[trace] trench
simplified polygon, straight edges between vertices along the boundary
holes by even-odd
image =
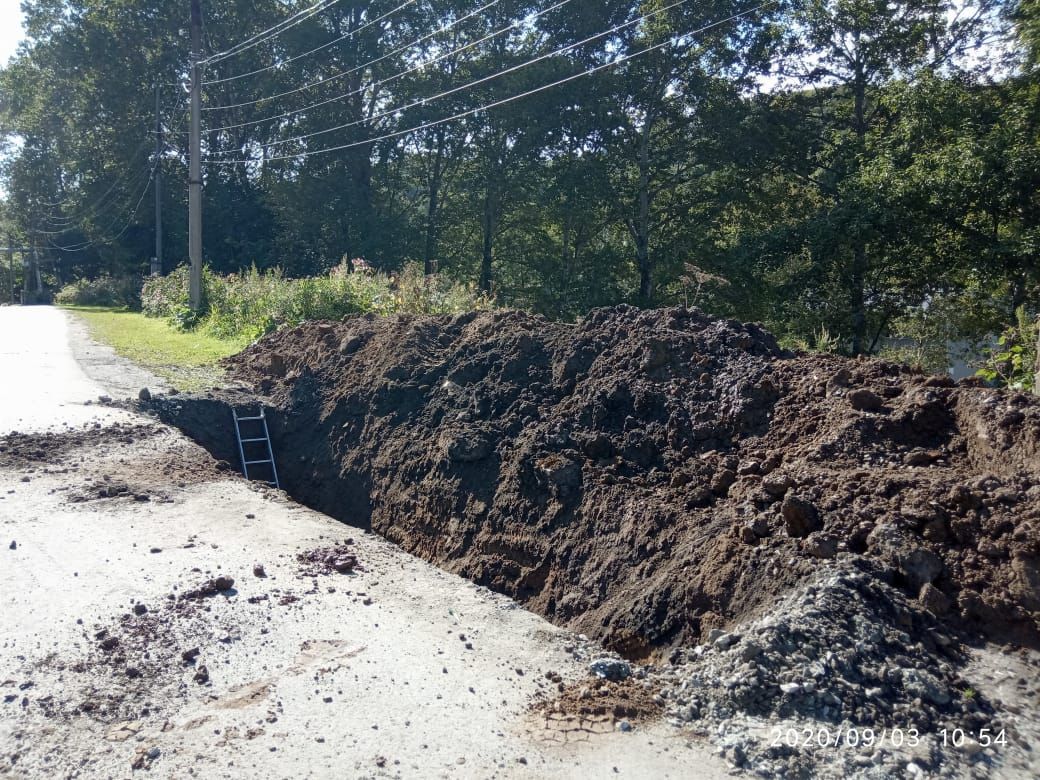
[[[571,620],[589,604],[588,594],[571,595],[572,604],[545,595],[560,574],[541,551],[531,549],[529,543],[497,537],[479,544],[473,541],[474,529],[455,516],[448,524],[450,532],[430,521],[406,532],[373,525],[374,510],[386,513],[388,505],[379,501],[379,487],[373,487],[372,471],[354,471],[344,467],[332,441],[319,433],[319,407],[307,405],[296,406],[288,413],[253,396],[222,393],[205,397],[181,395],[156,397],[146,406],[164,422],[179,430],[241,476],[242,468],[234,427],[233,407],[241,413],[264,407],[281,487],[292,500],[352,527],[372,532],[436,566],[519,601],[523,606],[557,624],[590,634],[616,653],[636,662],[660,661],[675,635],[664,631],[652,637],[622,626],[612,626],[597,616],[597,625]],[[494,485],[481,478],[467,487],[468,500],[494,501]],[[463,550],[442,541],[457,534],[468,550],[480,546],[483,555],[495,558],[494,565],[475,563]],[[453,508],[445,503],[441,508],[445,517],[452,514]],[[665,626],[669,622],[657,614],[650,619]],[[267,479],[263,473],[250,475],[256,480]],[[662,603],[653,608],[656,613],[664,611]]]
[[[886,363],[787,355],[758,327],[713,320],[689,311],[640,312],[623,308],[596,312],[576,330],[517,313],[313,323],[274,334],[233,359],[232,375],[245,389],[156,397],[145,407],[241,473],[231,407],[246,409],[264,400],[282,489],[297,502],[344,523],[377,534],[414,556],[511,598],[555,624],[585,634],[632,660],[658,659],[767,609],[833,559],[849,556],[916,599],[922,575],[942,593],[935,603],[987,626],[1018,608],[1024,630],[1035,631],[1038,559],[1024,498],[1037,495],[1040,405],[1021,395],[993,404],[993,396]],[[907,570],[906,549],[933,563],[925,573]],[[980,545],[994,554],[985,560],[973,554]]]
[[[242,465],[233,422],[233,407],[242,412],[264,408],[281,488],[295,501],[353,527],[372,531],[369,478],[364,474],[340,473],[328,442],[317,435],[308,435],[308,421],[299,414],[287,415],[279,409],[249,395],[230,400],[213,397],[172,396],[157,400],[151,405],[162,421],[177,428],[202,447],[218,462],[225,462],[241,476]],[[266,479],[269,475],[260,468],[251,475],[257,482]]]

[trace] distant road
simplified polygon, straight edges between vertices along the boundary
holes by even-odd
[[[0,308],[0,434],[16,431],[29,432],[80,425],[91,422],[111,422],[132,419],[126,413],[93,405],[85,405],[87,401],[96,402],[106,389],[89,378],[77,362],[70,344],[70,325],[67,313],[52,307],[32,307],[4,306]]]

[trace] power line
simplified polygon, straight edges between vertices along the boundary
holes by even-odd
[[[120,184],[127,180],[126,172],[116,178],[108,189],[91,204],[83,214],[89,214],[96,209],[100,210],[104,201],[113,193]],[[53,225],[67,224],[78,220],[78,216],[55,216],[53,212],[43,216],[44,221]],[[136,161],[150,145],[150,140],[145,142],[130,159],[129,168],[133,168]],[[59,209],[63,206],[72,203],[74,199],[69,197],[63,201],[56,204],[51,204],[55,209]],[[136,180],[136,176],[131,179]]]
[[[662,48],[679,43],[684,40],[754,13],[776,2],[776,0],[769,1],[753,8],[683,34],[660,43],[540,87],[444,118],[364,140],[312,151],[266,158],[262,162],[272,162],[303,159],[313,156],[369,145],[423,130],[480,113],[527,97],[618,65]],[[207,165],[228,165],[255,164],[261,161],[254,159],[245,160],[208,160]]]
[[[340,101],[363,92],[389,83],[468,50],[476,47],[510,30],[524,22],[555,10],[571,2],[571,0],[561,0],[552,6],[524,20],[520,20],[489,34],[478,40],[444,53],[432,59],[418,64],[406,70],[372,82],[349,92],[278,115],[216,128],[210,128],[210,132],[218,132],[236,129],[281,119],[332,103]],[[601,35],[610,34],[609,30]]]
[[[131,175],[128,171],[134,169],[136,160],[151,146],[152,140],[146,140],[129,159],[125,172],[116,178],[105,192],[85,208],[69,216],[65,215],[57,216],[52,213],[42,217],[48,226],[66,228],[62,230],[50,231],[36,231],[43,235],[60,235],[71,231],[100,215],[115,201],[106,202],[119,185],[125,183],[134,188],[141,177],[141,170]],[[165,110],[172,116],[183,106],[185,98],[183,97]],[[47,205],[58,207],[72,203],[75,198],[67,197],[61,202]]]
[[[35,231],[41,235],[62,235],[73,231],[101,216],[124,197],[127,193],[121,193],[105,204],[99,201],[91,205],[87,210],[60,222],[52,222],[46,219],[47,227],[55,229],[44,231],[40,230]],[[116,184],[123,183],[134,192],[142,179],[142,175],[147,175],[148,168],[144,168],[128,178],[117,180]]]
[[[49,209],[59,209],[73,202],[74,197],[67,195],[60,200],[55,202],[43,201],[38,202],[40,205]],[[135,160],[143,151],[147,149],[150,143],[146,141],[134,154],[131,158],[131,162]],[[101,198],[105,198],[118,183],[118,178],[112,186]]]
[[[259,145],[264,149],[304,140],[366,123],[399,113],[418,106],[424,106],[437,100],[494,80],[532,65],[567,52],[645,21],[673,9],[686,4],[690,0],[676,0],[675,2],[572,44],[565,45],[542,55],[473,81],[441,92],[429,97],[418,99],[406,105],[382,111],[367,117],[304,135],[283,139]],[[213,131],[234,129],[235,125],[225,128],[217,128]],[[365,89],[377,86],[384,82],[374,82]],[[348,94],[332,100],[344,99]],[[223,152],[228,155],[233,152]]]
[[[118,202],[118,199],[93,213],[85,214],[74,222],[63,228],[54,230],[36,230],[36,234],[48,236],[58,236],[73,232],[79,229],[85,229],[89,223],[102,215],[109,207]],[[125,203],[117,206],[117,210],[125,210],[133,201],[134,193],[142,181],[148,178],[148,168],[144,168],[136,173],[127,183],[130,189],[128,193],[121,193],[120,199],[130,197]]]
[[[379,57],[355,67],[309,83],[288,91],[244,102],[217,106],[203,107],[202,111],[212,111],[232,109],[268,102],[337,80],[341,78],[372,66],[402,52],[417,46],[498,4],[502,0],[492,0],[479,8],[444,25],[440,28]],[[542,11],[530,18],[534,18],[548,11]],[[516,26],[518,22],[506,29]]]
[[[405,2],[390,11],[327,43],[303,53],[278,62],[274,64],[245,73],[223,78],[202,82],[204,87],[241,79],[283,67],[298,60],[309,56],[350,38],[370,27],[388,18],[399,11],[417,2],[417,0],[406,0]]]
[[[147,194],[155,174],[157,164],[152,167],[136,204],[130,213],[126,223],[120,231],[106,239],[96,239],[69,246],[59,246],[48,236],[48,243],[54,248],[63,252],[76,252],[97,245],[113,243],[123,236],[133,223]],[[109,229],[113,229],[118,222],[118,218],[110,224]]]
[[[255,47],[277,36],[336,4],[342,0],[322,0],[315,4],[255,35],[250,38],[200,61],[200,65],[212,64],[223,60]]]
[[[185,90],[181,94],[177,102],[170,107],[168,120],[164,124],[164,135],[168,137],[171,136],[186,136],[189,132],[185,130],[175,130],[174,127],[183,127],[187,118],[188,108],[189,92]],[[179,84],[178,87],[184,88],[185,84]],[[154,129],[148,132],[154,133]]]

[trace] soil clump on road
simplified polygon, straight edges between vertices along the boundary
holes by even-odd
[[[28,433],[14,432],[0,437],[0,467],[17,467],[38,464],[51,464],[60,462],[64,454],[94,446],[112,446],[122,444],[129,444],[155,436],[163,430],[162,426],[120,423],[103,426],[96,424],[56,432]]]

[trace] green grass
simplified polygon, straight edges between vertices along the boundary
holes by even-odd
[[[196,332],[180,332],[163,319],[150,318],[140,313],[111,308],[74,306],[62,307],[73,313],[85,322],[93,338],[114,348],[117,353],[168,381],[171,386],[184,391],[193,391],[221,384],[224,372],[217,364],[221,359],[241,351],[249,343],[244,339],[223,339]]]

